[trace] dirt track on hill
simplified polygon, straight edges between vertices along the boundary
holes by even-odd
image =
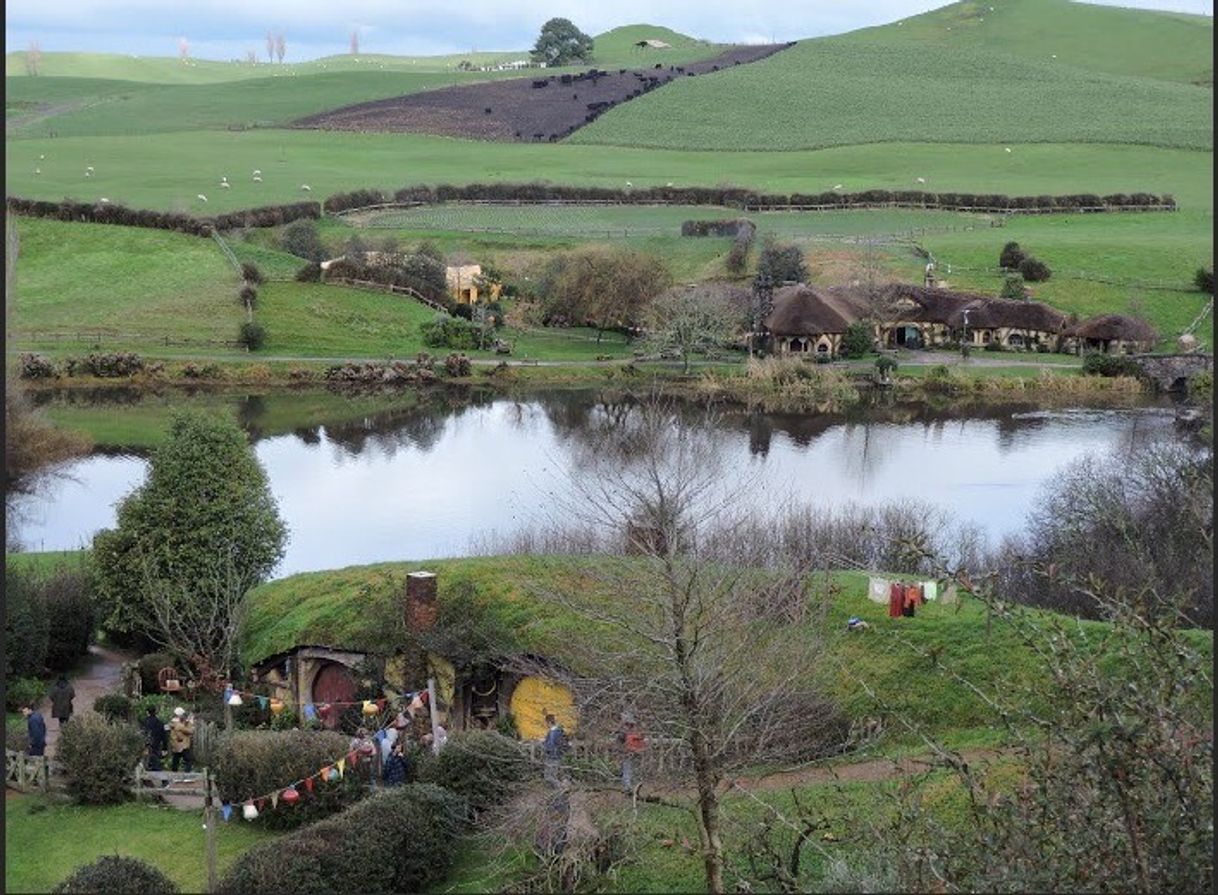
[[[294,123],[293,127],[364,132],[414,132],[487,140],[526,142],[556,142],[613,107],[680,78],[701,75],[766,58],[791,44],[737,46],[709,59],[678,66],[659,64],[647,69],[592,70],[576,74],[544,75],[540,69],[537,76],[442,88],[390,99],[363,103],[303,118]]]

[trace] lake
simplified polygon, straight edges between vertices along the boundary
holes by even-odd
[[[388,560],[416,560],[469,554],[480,540],[554,520],[554,495],[568,495],[590,432],[631,412],[632,402],[591,393],[558,392],[516,397],[476,395],[407,401],[319,397],[311,403],[289,394],[200,397],[198,402],[229,409],[249,432],[291,534],[287,554],[274,576]],[[746,498],[767,506],[790,498],[828,507],[849,502],[872,504],[909,498],[926,501],[982,528],[992,540],[1020,528],[1043,485],[1059,468],[1084,455],[1128,450],[1146,439],[1174,437],[1172,409],[1159,404],[1116,409],[1081,408],[1042,410],[1021,403],[940,409],[924,403],[893,403],[814,413],[776,414],[722,410],[714,423],[735,468],[753,474],[759,486]],[[10,501],[10,535],[26,550],[61,550],[87,546],[96,531],[115,524],[115,504],[145,478],[146,459],[120,445],[103,445],[91,456],[72,463],[33,494]],[[89,412],[113,415],[151,413],[140,401],[90,398]],[[48,411],[57,420],[53,399]]]

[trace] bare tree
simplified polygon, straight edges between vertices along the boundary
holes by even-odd
[[[678,288],[667,291],[656,298],[648,310],[646,318],[648,338],[653,347],[662,353],[668,350],[675,350],[683,361],[685,373],[689,371],[692,354],[710,352],[723,346],[740,334],[747,309],[732,300],[728,294],[712,286],[690,288]]]
[[[257,54],[256,50],[252,48],[246,51],[245,61],[252,66],[257,64]]]
[[[35,39],[30,41],[25,58],[25,67],[28,75],[33,76],[37,76],[40,72],[42,54],[39,41]]]
[[[569,681],[579,704],[581,729],[593,737],[614,729],[624,711],[633,715],[656,747],[669,746],[686,759],[685,770],[660,783],[678,789],[671,801],[689,810],[696,819],[707,890],[725,892],[721,807],[722,785],[733,770],[772,761],[795,761],[823,756],[845,740],[844,726],[830,704],[809,688],[809,677],[820,650],[823,625],[818,613],[827,601],[809,599],[805,568],[792,564],[760,572],[720,562],[699,544],[707,526],[729,527],[741,484],[731,480],[721,441],[704,419],[688,418],[671,403],[653,397],[603,438],[588,444],[567,512],[618,536],[621,547],[636,557],[586,566],[600,586],[578,585],[546,595],[595,626],[602,636],[590,637],[578,647],[581,673]],[[611,594],[611,600],[593,598],[592,593]]]
[[[284,33],[279,33],[275,39],[275,51],[278,63],[282,64],[286,50],[286,43]]]
[[[187,38],[183,37],[178,38],[178,53],[180,61],[184,62],[188,60],[190,55],[190,44]]]
[[[265,44],[268,57],[268,62],[274,62],[275,50],[275,39],[272,33],[268,30],[265,36]]]
[[[358,56],[359,52],[359,33],[358,29],[351,29],[349,41],[349,53],[353,56]]]

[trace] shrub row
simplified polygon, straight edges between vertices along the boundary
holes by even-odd
[[[709,236],[724,237],[728,236],[735,237],[744,229],[755,228],[751,221],[744,219],[722,219],[718,220],[685,220],[681,226],[681,236],[705,237]]]
[[[26,379],[55,378],[62,373],[70,377],[89,375],[101,378],[117,378],[131,376],[146,369],[146,364],[139,354],[131,352],[111,352],[107,353],[91,353],[83,358],[72,356],[66,357],[58,368],[49,358],[39,354],[23,354],[19,356],[18,363],[19,377]]]
[[[1084,358],[1082,370],[1085,375],[1095,375],[1105,377],[1131,376],[1135,377],[1140,375],[1142,369],[1132,360],[1123,356],[1098,353],[1089,353]]]
[[[222,880],[218,889],[224,893],[296,892],[303,893],[360,892],[421,892],[445,877],[453,861],[467,809],[459,797],[437,786],[413,784],[389,789],[358,803],[340,814],[270,842],[257,845],[241,856]]]
[[[65,671],[87,652],[95,622],[91,577],[87,568],[65,568],[44,576],[11,568],[5,573],[5,671],[10,682],[17,677],[35,676],[46,671]]]
[[[399,254],[391,256],[378,256],[374,261],[359,261],[345,257],[334,261],[326,271],[326,278],[340,278],[371,281],[379,284],[411,288],[432,301],[447,301],[446,267],[444,263],[424,254]]]
[[[216,751],[213,768],[221,799],[233,804],[237,811],[245,800],[261,796],[296,779],[308,777],[347,752],[349,737],[335,731],[321,730],[283,730],[279,731],[238,731],[223,735]],[[363,798],[369,791],[356,769],[337,782],[316,782],[313,793],[304,793],[298,805],[263,812],[256,822],[274,830],[294,828],[333,814]]]
[[[419,328],[424,344],[432,348],[448,348],[458,350],[471,350],[479,348],[482,328],[477,324],[459,317],[437,316],[434,320],[421,324]]]
[[[403,384],[418,385],[434,383],[437,379],[429,355],[423,352],[415,362],[409,363],[400,361],[356,363],[352,362],[330,366],[323,373],[323,378],[328,382],[339,384],[346,383],[371,384]]]
[[[97,713],[83,712],[74,715],[62,728],[57,746],[57,756],[66,773],[68,791],[77,801],[87,804],[115,804],[127,800],[134,770],[144,751],[144,740],[138,728],[127,722],[112,722]]]
[[[210,217],[197,217],[189,214],[130,208],[119,204],[78,202],[67,199],[56,202],[9,197],[6,204],[10,214],[70,221],[119,225],[176,231],[204,237],[210,236],[214,230],[225,230],[244,227],[272,227],[303,218],[320,218],[322,206],[317,202],[301,202],[239,210]]]
[[[931,208],[965,209],[974,208],[1024,210],[1074,210],[1082,208],[1110,208],[1159,206],[1176,207],[1174,198],[1167,194],[1134,193],[1016,196],[946,192],[871,190],[854,193],[826,192],[811,194],[768,194],[733,186],[707,187],[652,187],[627,189],[535,183],[497,183],[468,185],[408,186],[394,191],[393,202],[433,204],[449,201],[571,201],[601,201],[644,204],[718,205],[741,208],[762,205],[820,205],[844,207],[892,203],[909,204]],[[380,204],[389,200],[384,193],[374,190],[364,190],[333,197],[344,209],[361,206],[348,204],[358,196],[375,199],[370,204]]]

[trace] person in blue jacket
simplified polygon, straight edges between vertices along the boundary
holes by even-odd
[[[45,720],[34,704],[31,703],[22,707],[22,713],[26,718],[29,743],[27,755],[37,757],[44,756],[46,745],[46,725]]]
[[[552,713],[547,713],[544,718],[549,729],[542,743],[543,755],[543,776],[546,782],[557,788],[562,786],[559,770],[563,756],[567,750],[568,745],[565,731]]]

